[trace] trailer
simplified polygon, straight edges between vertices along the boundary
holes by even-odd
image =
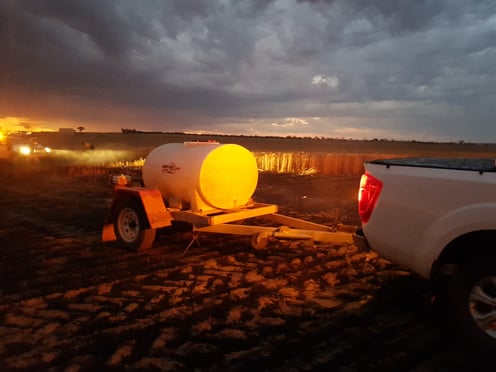
[[[251,198],[256,187],[258,179],[258,168],[252,153],[242,146],[210,141],[206,142],[187,142],[180,144],[166,144],[155,149],[147,156],[142,172],[144,187],[128,187],[129,178],[123,175],[112,177],[114,188],[112,201],[102,231],[102,241],[118,240],[121,245],[131,250],[143,250],[151,247],[156,236],[157,229],[171,226],[175,221],[191,225],[193,238],[186,248],[186,252],[198,239],[200,233],[214,233],[246,236],[251,237],[251,246],[257,250],[266,248],[270,239],[302,239],[316,242],[353,243],[351,228],[334,229],[327,226],[279,214],[277,205],[254,202]],[[276,226],[245,225],[244,221],[252,218],[261,218]]]

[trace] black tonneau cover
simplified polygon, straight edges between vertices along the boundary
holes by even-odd
[[[400,166],[419,167],[434,168],[458,170],[464,170],[482,172],[496,172],[496,168],[495,159],[459,158],[439,158],[414,157],[410,158],[381,159],[375,160],[368,162],[374,164],[380,164],[388,166]]]

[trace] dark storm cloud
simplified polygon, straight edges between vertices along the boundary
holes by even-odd
[[[0,33],[7,36],[5,53],[0,63],[1,70],[7,73],[7,87],[19,86],[38,91],[38,94],[60,94],[76,99],[80,96],[97,100],[105,100],[110,104],[116,102],[147,108],[164,108],[202,110],[215,112],[220,106],[225,114],[233,114],[238,101],[236,97],[210,87],[198,87],[194,89],[157,81],[156,70],[137,70],[128,65],[126,60],[128,52],[147,53],[142,42],[157,43],[161,36],[152,27],[153,19],[145,20],[144,15],[135,13],[133,9],[119,9],[116,2],[85,1],[81,2],[51,1],[36,1],[23,4],[23,9],[13,2],[5,4],[2,9],[3,18]],[[163,11],[164,15],[169,12],[172,16],[167,19],[183,17],[183,21],[189,21],[197,14],[205,14],[205,10],[185,6],[185,2],[178,2],[179,6],[171,6]],[[168,34],[176,37],[178,31],[174,30],[170,22],[160,19]]]
[[[93,0],[78,1],[74,2],[70,1],[35,1],[27,2],[26,9],[26,13],[36,17],[59,21],[64,24],[68,28],[86,35],[90,39],[106,54],[118,57],[126,52],[128,45],[127,37],[128,33],[127,22],[118,11],[116,3],[112,2]]]
[[[216,107],[223,106],[222,110],[231,111],[238,98],[212,86],[185,87],[167,81],[167,75],[173,75],[179,67],[170,54],[178,52],[172,48],[159,58],[151,69],[141,69],[128,60],[131,54],[142,55],[145,60],[149,51],[155,47],[160,47],[160,39],[165,36],[173,40],[198,17],[209,35],[204,39],[192,40],[193,46],[204,53],[197,54],[199,68],[223,72],[235,68],[233,60],[249,57],[250,49],[247,31],[226,32],[226,27],[237,28],[235,22],[217,24],[219,20],[208,11],[208,2],[189,2],[185,1],[165,2],[149,2],[142,4],[145,9],[130,7],[130,3],[93,0],[89,1],[27,1],[22,3],[4,2],[1,10],[3,21],[0,26],[0,33],[7,36],[5,41],[6,51],[0,63],[2,70],[8,72],[11,83],[54,91],[87,95],[92,94],[99,98],[114,99],[129,103],[177,107],[210,108],[215,111]],[[252,9],[245,6],[232,13],[233,19],[241,14],[248,24]],[[207,55],[213,49],[219,50],[223,55],[217,58]],[[262,9],[251,4],[256,12]],[[160,82],[157,75],[166,76]]]
[[[490,132],[490,116],[487,112],[495,103],[496,6],[493,1],[436,0],[406,1],[315,0],[233,1],[209,0],[129,1],[0,0],[0,77],[0,116],[22,116],[22,110],[15,102],[53,100],[67,102],[75,117],[82,114],[92,100],[103,121],[110,120],[104,108],[114,106],[154,119],[145,125],[158,125],[160,116],[170,125],[176,124],[178,130],[186,123],[200,123],[195,129],[209,130],[211,123],[219,123],[218,130],[229,132],[290,130],[332,134],[347,126],[359,133],[370,131],[395,136],[426,133],[440,139],[448,132],[466,135],[465,124],[469,118],[481,126],[480,132]],[[32,112],[36,112],[36,103],[31,103]],[[47,103],[42,112],[49,112]],[[300,123],[297,128],[287,124]],[[306,120],[318,116],[318,121]]]

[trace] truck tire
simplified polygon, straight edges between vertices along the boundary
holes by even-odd
[[[460,344],[469,355],[483,360],[496,353],[496,272],[495,255],[484,254],[473,258],[466,263],[459,266],[455,272],[445,283],[439,295],[439,302],[442,312],[447,321],[448,331]]]
[[[119,243],[127,249],[131,251],[138,251],[147,249],[151,247],[154,241],[156,234],[156,229],[145,229],[146,223],[144,212],[141,204],[138,199],[127,198],[119,201],[115,208],[113,221],[114,231]]]

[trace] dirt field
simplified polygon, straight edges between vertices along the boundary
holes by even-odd
[[[469,368],[465,359],[442,338],[430,299],[427,283],[372,253],[359,253],[353,245],[313,244],[307,241],[274,241],[263,251],[253,251],[248,238],[208,234],[200,235],[200,246],[194,246],[185,255],[184,250],[192,238],[191,232],[161,233],[151,250],[137,253],[127,252],[116,244],[100,242],[101,228],[110,192],[106,175],[79,175],[71,173],[66,167],[46,167],[39,172],[35,163],[29,172],[22,172],[2,163],[0,192],[0,371],[84,371],[107,370],[173,371],[194,370],[230,371],[251,370],[297,371],[317,370],[340,371],[461,371]],[[339,223],[358,224],[355,200],[358,177],[269,175],[262,172],[254,200],[279,204],[280,213],[332,226]]]

